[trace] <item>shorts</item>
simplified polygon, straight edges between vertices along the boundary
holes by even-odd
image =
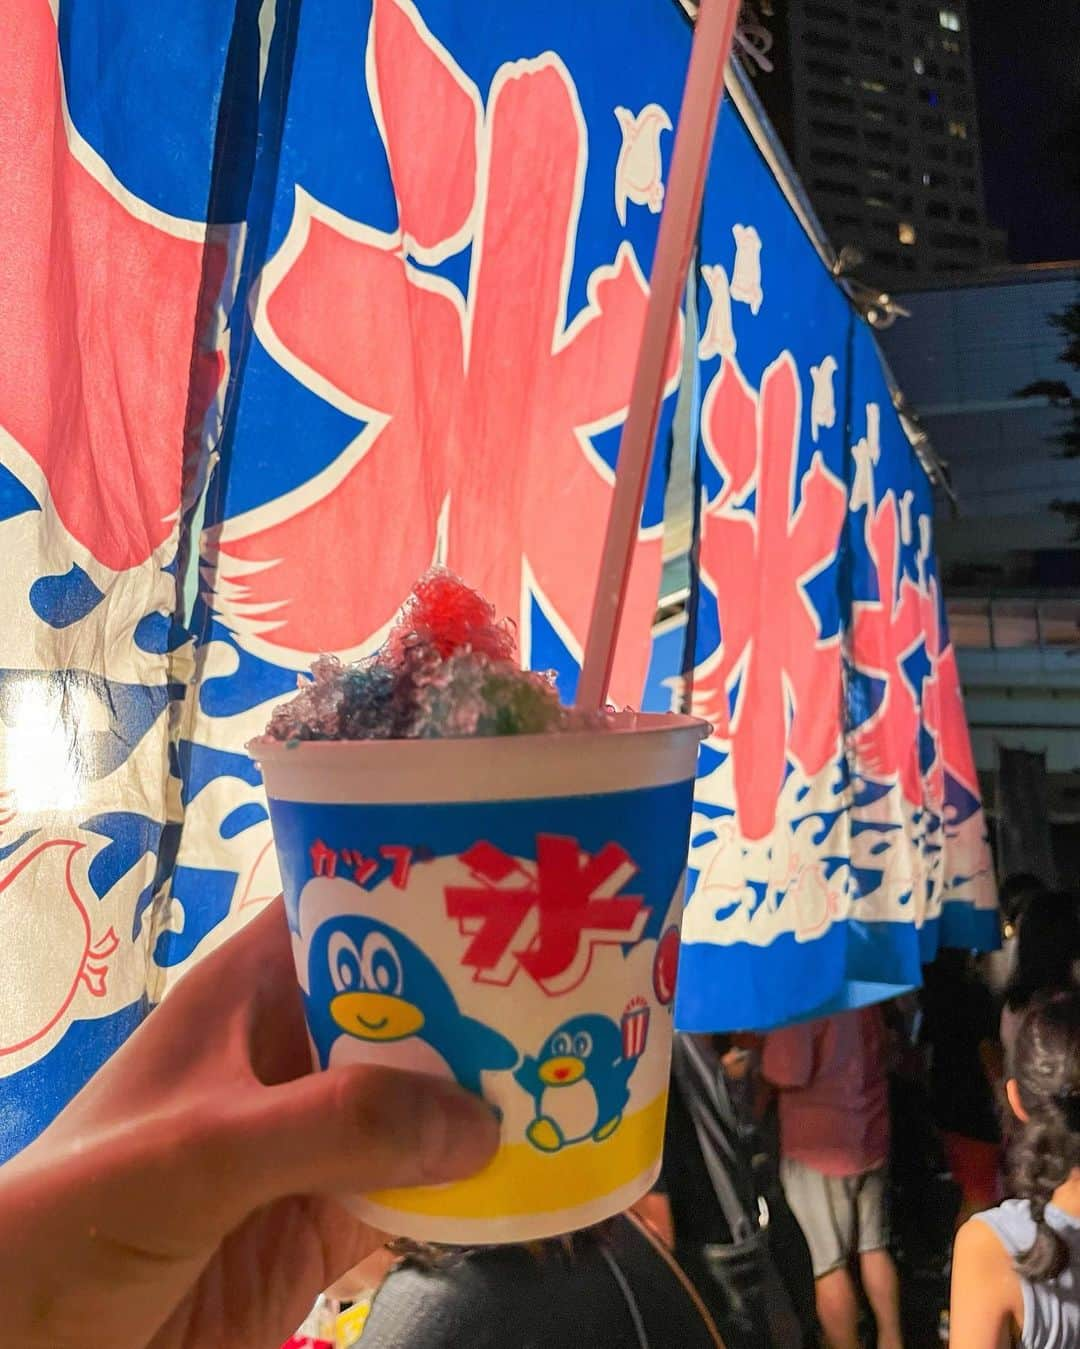
[[[788,1203],[803,1231],[810,1252],[815,1280],[847,1264],[857,1255],[888,1248],[889,1240],[887,1188],[887,1168],[883,1167],[859,1175],[844,1177],[826,1175],[792,1159],[782,1159],[781,1178]]]

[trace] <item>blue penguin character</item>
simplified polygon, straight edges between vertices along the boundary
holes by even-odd
[[[535,1116],[525,1132],[531,1144],[548,1153],[590,1138],[600,1143],[617,1130],[629,1098],[628,1081],[639,1060],[624,1058],[620,1026],[608,1017],[591,1013],[568,1020],[547,1038],[537,1058],[526,1058],[515,1073],[515,1080],[534,1100]]]
[[[322,1068],[349,1061],[377,1062],[453,1078],[464,1088],[480,1094],[480,1072],[513,1068],[520,1057],[512,1044],[498,1032],[461,1012],[447,983],[432,961],[413,943],[390,926],[361,916],[344,916],[325,921],[316,931],[309,947],[307,1008],[308,1022]]]

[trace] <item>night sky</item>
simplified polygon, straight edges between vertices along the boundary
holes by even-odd
[[[970,0],[967,13],[971,24],[988,213],[993,224],[1009,232],[1009,259],[1018,262],[1051,261],[1080,258],[1080,0],[1048,0],[1032,5],[1013,0]]]

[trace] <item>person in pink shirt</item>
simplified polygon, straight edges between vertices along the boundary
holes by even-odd
[[[878,1349],[901,1349],[898,1276],[888,1248],[887,1166],[890,1142],[887,1066],[889,1044],[879,1008],[865,1008],[775,1031],[766,1036],[762,1065],[763,1076],[778,1090],[782,1181],[788,1202],[804,1232],[812,1257],[818,1315],[829,1349],[858,1349],[858,1301],[852,1270],[857,1261],[861,1282],[876,1320]]]

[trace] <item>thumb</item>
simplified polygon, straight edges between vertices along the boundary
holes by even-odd
[[[429,1076],[389,1069],[357,1066],[318,1072],[282,1085],[260,1089],[253,1104],[236,1119],[233,1174],[240,1180],[248,1210],[287,1195],[314,1193],[354,1193],[383,1188],[442,1183],[474,1174],[490,1161],[498,1146],[499,1128],[489,1106],[454,1083]]]

